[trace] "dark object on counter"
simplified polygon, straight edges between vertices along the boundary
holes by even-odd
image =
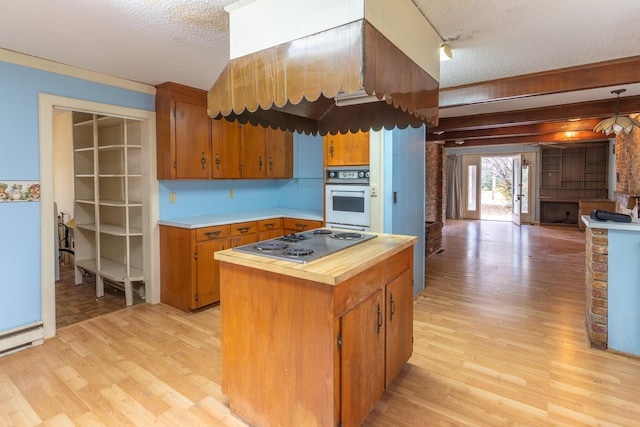
[[[632,222],[631,216],[624,214],[612,212],[601,210],[594,210],[590,212],[590,218],[601,221],[607,221],[607,220],[611,221],[624,223],[628,223]]]

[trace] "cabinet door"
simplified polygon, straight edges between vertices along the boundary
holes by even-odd
[[[264,178],[266,174],[265,143],[265,129],[260,126],[254,126],[247,124],[241,126],[241,159],[242,168],[241,175],[243,179]]]
[[[205,179],[211,177],[211,169],[210,120],[205,109],[200,106],[187,103],[175,102],[175,109],[176,171],[176,179]]]
[[[388,387],[411,356],[413,347],[413,304],[412,271],[411,269],[404,272],[391,282],[386,285],[385,300],[386,298],[386,358],[385,381],[385,388]]]
[[[382,395],[384,388],[384,367],[385,335],[383,291],[379,290],[341,317],[340,327],[342,344],[340,352],[341,416],[342,427],[359,426]]]
[[[229,248],[229,239],[219,239],[198,243],[197,246],[197,290],[192,302],[194,309],[198,308],[211,304],[220,300],[220,280],[219,261],[214,260],[214,252]]]
[[[345,165],[349,166],[358,165],[369,165],[369,132],[359,132],[354,134],[352,133],[331,135],[331,133],[324,137],[325,151],[325,162],[327,166],[340,166]]]
[[[266,170],[266,178],[291,178],[293,175],[293,134],[290,132],[285,132],[275,129],[268,128],[265,130]]]
[[[240,161],[241,146],[240,141],[241,137],[240,132],[240,125],[236,122],[230,122],[224,119],[219,120],[212,120],[212,154],[213,158],[212,173],[213,178],[224,178],[229,179],[240,178],[241,174]]]

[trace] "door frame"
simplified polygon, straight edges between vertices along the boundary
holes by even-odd
[[[521,167],[528,167],[528,213],[521,213],[521,223],[530,224],[534,224],[538,222],[536,218],[537,212],[537,196],[538,192],[537,181],[537,159],[539,155],[539,149],[519,152],[507,151],[484,151],[476,153],[460,153],[462,158],[462,188],[461,201],[463,204],[463,218],[480,220],[480,208],[479,203],[481,202],[480,189],[481,185],[482,157],[506,157],[521,156]],[[467,210],[468,200],[468,180],[467,167],[470,165],[476,165],[477,193],[478,206],[475,212]]]
[[[149,190],[144,192],[143,209],[143,236],[146,302],[157,304],[160,300],[159,264],[159,235],[157,223],[159,216],[159,188],[156,171],[156,125],[155,112],[70,98],[43,93],[38,94],[41,202],[40,211],[40,237],[41,251],[40,255],[41,275],[41,317],[44,329],[44,338],[50,338],[56,335],[55,258],[54,216],[53,171],[53,123],[54,107],[74,111],[81,111],[142,120],[142,145],[143,185]]]
[[[519,226],[522,224],[521,217],[522,214],[521,210],[522,206],[522,170],[523,154],[518,154],[511,157],[512,163],[512,204],[511,213],[512,217],[511,222]]]

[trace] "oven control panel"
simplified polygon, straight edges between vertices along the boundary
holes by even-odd
[[[356,184],[369,184],[370,171],[368,167],[331,167],[326,169],[325,174],[325,183],[336,183],[347,184],[351,183]]]

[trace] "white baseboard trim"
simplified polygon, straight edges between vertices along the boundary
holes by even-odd
[[[4,331],[0,334],[0,357],[2,357],[33,346],[40,345],[44,342],[44,330],[42,321],[38,321],[33,323]]]

